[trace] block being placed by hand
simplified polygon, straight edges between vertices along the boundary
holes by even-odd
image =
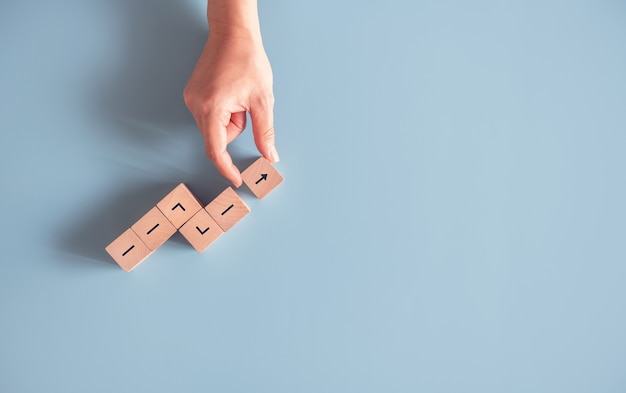
[[[231,187],[229,187],[216,198],[208,204],[205,208],[210,215],[219,225],[225,232],[231,228],[246,215],[250,212],[250,209]]]
[[[201,205],[185,184],[181,183],[175,188],[164,198],[156,205],[163,214],[173,225],[177,229],[179,228],[196,213],[203,207]]]
[[[142,241],[139,237],[133,230],[129,228],[109,245],[105,249],[109,254],[118,264],[121,268],[127,272],[131,271],[133,269],[148,257],[152,252]]]
[[[201,253],[211,244],[225,232],[222,229],[206,210],[201,209],[179,229],[181,233],[198,252]]]
[[[131,228],[151,251],[154,251],[164,243],[176,232],[176,228],[172,224],[157,207],[153,207],[153,208],[131,227]]]
[[[262,156],[245,170],[241,174],[244,183],[247,185],[257,198],[262,199],[277,186],[283,181],[283,177],[279,174],[269,161]]]

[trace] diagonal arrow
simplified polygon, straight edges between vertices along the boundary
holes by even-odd
[[[201,230],[197,225],[196,228],[201,235],[204,235],[210,228],[211,227],[207,227],[205,230]]]
[[[260,182],[265,180],[265,181],[267,180],[267,176],[269,175],[265,174],[261,174],[261,178],[255,182],[255,184],[259,184]]]

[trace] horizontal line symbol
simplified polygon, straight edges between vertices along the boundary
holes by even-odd
[[[221,213],[221,215],[225,215],[232,207],[233,209],[234,204],[231,204],[228,208]]]
[[[136,245],[132,245],[131,247],[122,254],[122,256],[124,256],[130,252],[135,246]]]
[[[158,223],[148,231],[147,234],[148,235],[156,229],[160,224]]]

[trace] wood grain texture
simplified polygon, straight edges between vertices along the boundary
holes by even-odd
[[[205,208],[210,215],[219,225],[225,232],[230,229],[246,215],[250,212],[249,208],[241,198],[237,194],[232,187],[229,187],[216,198],[208,204]]]
[[[179,229],[181,233],[198,252],[201,253],[218,238],[225,232],[222,229],[206,210],[201,209]]]
[[[179,228],[196,213],[202,208],[202,206],[188,188],[185,184],[181,183],[157,204],[158,208],[177,230]]]
[[[137,234],[133,230],[129,228],[105,248],[107,252],[118,264],[121,268],[127,272],[131,271],[133,269],[146,259],[152,252],[141,240]]]
[[[243,181],[254,194],[257,198],[262,199],[284,180],[283,178],[271,164],[270,162],[263,157],[261,157],[241,173]]]
[[[154,251],[164,243],[176,232],[176,228],[172,224],[159,209],[155,206],[139,220],[131,226],[131,228],[151,251]]]

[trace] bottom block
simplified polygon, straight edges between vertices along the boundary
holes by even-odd
[[[201,209],[188,221],[179,229],[181,233],[200,254],[212,243],[224,233],[220,226],[213,220],[206,210]]]
[[[105,248],[109,254],[118,264],[121,268],[127,272],[131,271],[133,269],[148,257],[152,252],[130,228],[121,235]]]

